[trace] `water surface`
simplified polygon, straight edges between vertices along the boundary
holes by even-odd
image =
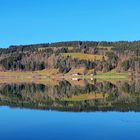
[[[84,140],[88,139],[107,140],[113,140],[111,139],[118,140],[125,140],[123,139],[132,140],[132,139],[139,140],[140,138],[140,132],[139,134],[140,126],[140,113],[130,112],[125,113],[117,112],[95,112],[89,113],[85,112],[79,113],[68,112],[46,111],[33,110],[23,109],[13,109],[6,107],[1,107],[0,110],[1,117],[0,122],[0,138],[3,140],[8,140],[12,139],[17,140],[22,140],[31,139],[36,140],[40,139],[45,140],[43,139],[55,140],[59,139],[64,140],[78,140],[76,139]]]
[[[0,131],[0,139],[5,140],[25,140],[29,139],[34,140],[44,139],[53,140],[109,140],[125,140],[123,139],[132,140],[140,140],[140,134],[139,132],[140,128],[140,81],[126,82],[127,81],[113,83],[115,82],[79,81],[72,82],[66,81],[57,81],[59,82],[52,85],[48,84],[22,83],[1,84],[0,87]]]

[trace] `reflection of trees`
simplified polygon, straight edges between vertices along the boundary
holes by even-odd
[[[18,84],[0,85],[0,104],[5,105],[16,106],[25,107],[45,109],[49,108],[51,109],[55,108],[55,109],[79,111],[86,110],[117,110],[121,111],[126,110],[124,111],[133,110],[140,110],[137,105],[140,105],[140,81],[126,82],[118,82],[115,84],[113,84],[109,82],[96,82],[93,84],[86,82],[85,86],[73,85],[72,85],[67,81],[60,81],[58,85],[52,86],[45,85],[41,84],[33,84],[35,83],[30,84],[24,83],[26,84]],[[101,93],[110,95],[106,98],[98,99],[91,100],[75,101],[63,101],[62,99],[65,97],[69,98],[73,96],[74,95],[87,94],[85,93],[96,94],[101,94]]]

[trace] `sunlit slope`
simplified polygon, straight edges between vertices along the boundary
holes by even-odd
[[[80,60],[94,60],[103,61],[104,59],[108,59],[103,55],[95,55],[91,54],[77,53],[62,53],[63,56],[68,57],[68,56],[71,57],[76,58]]]

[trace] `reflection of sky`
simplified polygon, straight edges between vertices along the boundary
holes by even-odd
[[[45,139],[51,140],[53,139],[64,140],[68,139],[72,140],[95,139],[109,140],[128,139],[132,140],[133,139],[140,139],[140,133],[139,135],[140,125],[140,113],[128,112],[129,113],[109,112],[105,112],[83,113],[74,113],[66,112],[44,111],[35,110],[17,109],[11,109],[7,107],[1,107],[0,110],[0,139],[4,140],[7,139],[12,139],[16,140],[16,139],[20,140],[27,139],[34,139],[32,140]]]

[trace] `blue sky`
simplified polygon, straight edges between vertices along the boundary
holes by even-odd
[[[22,44],[41,43],[62,41],[81,40],[96,40],[100,41],[102,40],[106,41],[129,40],[140,40],[140,0],[0,0],[0,47],[7,47],[14,44]]]

